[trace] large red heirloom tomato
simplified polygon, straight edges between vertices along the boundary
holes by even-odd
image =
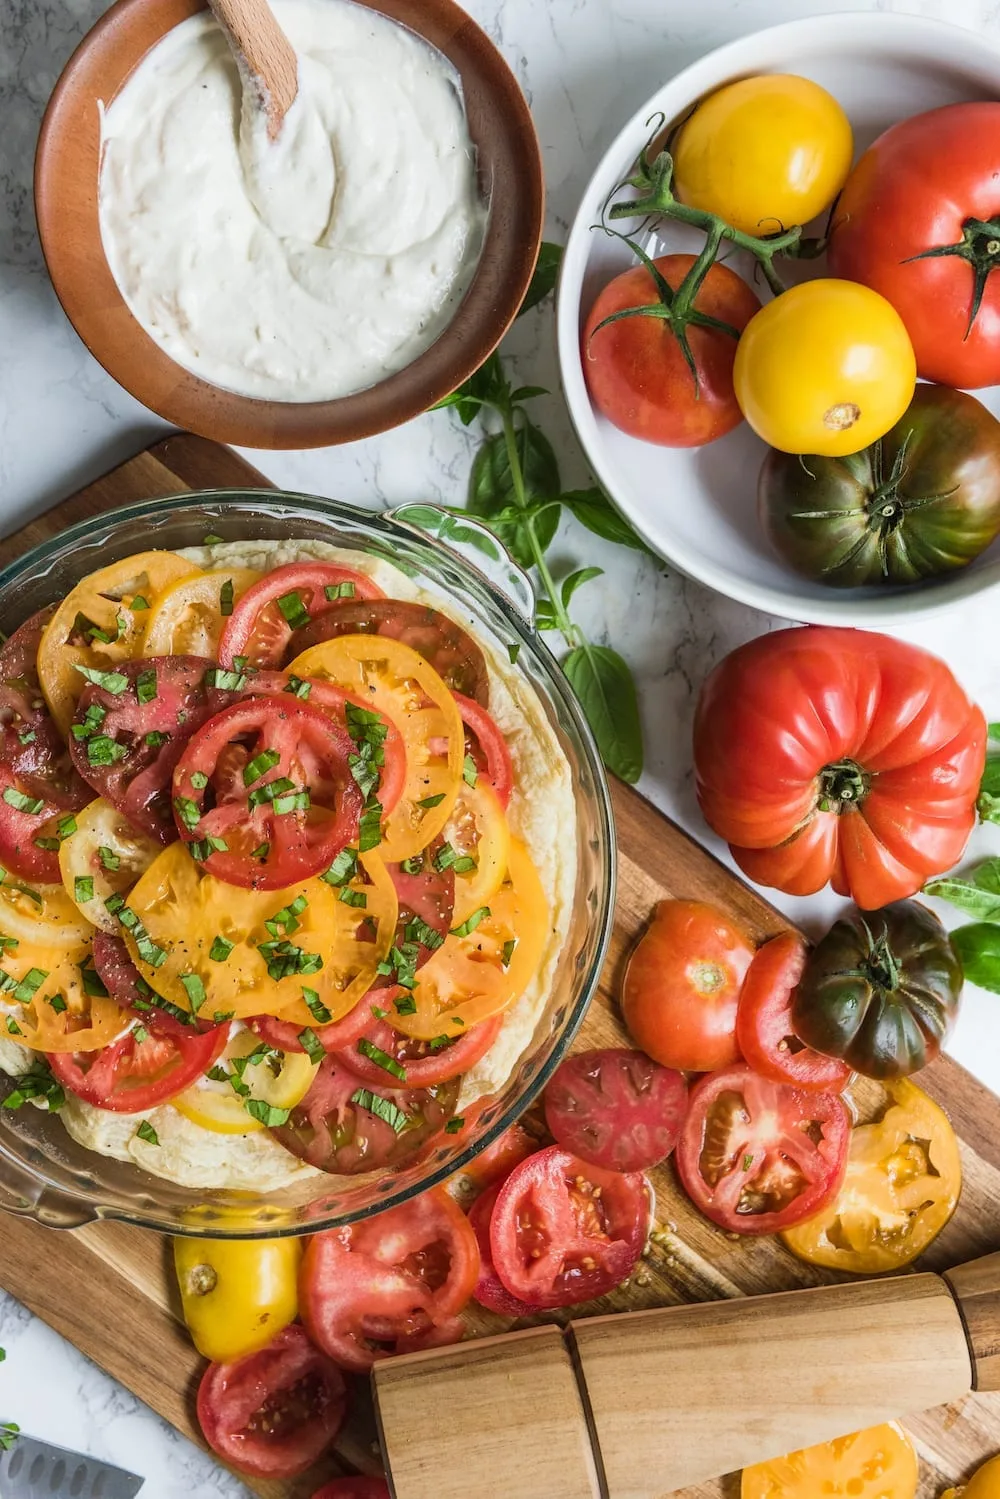
[[[759,638],[735,650],[716,667],[703,686],[695,717],[694,752],[698,799],[707,822],[729,845],[738,865],[755,881],[797,895],[813,894],[828,882],[863,908],[877,908],[917,892],[928,878],[956,864],[974,825],[976,800],[985,760],[986,722],[942,661],[918,647],[870,631],[812,626],[782,630]]]

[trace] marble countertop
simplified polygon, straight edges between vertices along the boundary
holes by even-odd
[[[150,442],[164,429],[91,359],[67,323],[48,282],[36,236],[31,201],[31,167],[39,119],[57,76],[79,39],[105,8],[104,0],[5,0],[0,27],[0,351],[0,532],[5,533]],[[583,185],[605,147],[641,99],[709,48],[765,25],[813,14],[866,10],[899,11],[946,19],[1000,37],[1000,0],[699,0],[553,0],[466,0],[467,7],[504,53],[526,92],[542,142],[549,195],[548,239],[563,239]],[[607,577],[579,594],[574,608],[593,639],[607,639],[626,655],[639,684],[646,742],[646,771],[640,790],[705,842],[690,775],[689,728],[695,693],[708,669],[734,646],[777,623],[707,591],[645,558],[609,547],[571,524],[555,545],[555,556],[604,565]],[[248,1491],[17,1304],[0,1297],[0,1341],[8,1355],[0,1370],[0,1420],[13,1419],[31,1433],[105,1457],[145,1475],[144,1499],[245,1495]],[[278,484],[372,508],[424,497],[457,504],[464,494],[473,441],[449,414],[436,412],[385,436],[339,449],[245,455]],[[906,636],[943,654],[992,719],[1000,716],[1000,676],[995,599],[959,606],[943,620],[907,628]],[[997,998],[971,992],[950,1050],[971,1070],[1000,1092]],[[516,357],[519,381],[558,389],[551,311],[524,318],[504,348]],[[558,395],[540,401],[536,414],[555,444],[569,487],[589,478]],[[778,901],[808,928],[818,929],[833,908],[829,900]],[[1000,832],[979,832],[979,851],[1000,852]]]

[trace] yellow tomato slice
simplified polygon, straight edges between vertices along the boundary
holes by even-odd
[[[453,925],[458,926],[475,911],[488,904],[502,885],[509,864],[510,833],[503,807],[492,788],[480,776],[474,788],[463,783],[451,820],[446,830],[448,838],[459,856],[456,866]],[[460,867],[463,858],[475,859],[475,869],[469,870]]]
[[[276,1051],[262,1044],[253,1032],[243,1029],[232,1036],[215,1067],[224,1071],[240,1085],[250,1089],[248,1094],[237,1093],[230,1080],[223,1081],[206,1076],[170,1100],[171,1105],[194,1123],[217,1133],[244,1134],[263,1130],[267,1125],[249,1112],[246,1106],[251,1099],[275,1109],[289,1110],[299,1103],[309,1089],[318,1064],[302,1053]]]
[[[488,912],[466,935],[455,935],[456,928],[418,973],[413,996],[416,1008],[414,1014],[399,1014],[394,1005],[390,1015],[392,1026],[406,1034],[426,1041],[442,1035],[451,1036],[507,1008],[525,989],[539,967],[548,934],[548,903],[539,877],[523,842],[511,837],[507,880],[489,903]]]
[[[233,604],[263,575],[255,570],[237,567],[226,570],[195,573],[175,583],[164,592],[150,610],[142,645],[142,654],[146,656],[176,654],[187,654],[216,659],[219,639]]]
[[[104,995],[88,993],[88,989],[99,988],[91,961],[90,940],[67,948],[19,941],[16,948],[5,948],[0,959],[0,1002],[8,1009],[3,1028],[14,1039],[37,1050],[57,1052],[96,1050],[114,1040],[129,1023],[118,1003]]]
[[[201,572],[193,564],[169,551],[149,551],[129,557],[86,576],[64,599],[43,633],[37,660],[39,683],[60,731],[67,737],[75,706],[86,681],[75,668],[82,665],[106,672],[122,661],[140,655],[149,616],[162,593],[180,579]]]
[[[377,635],[348,635],[324,642],[300,654],[288,669],[297,676],[331,681],[390,717],[404,738],[407,772],[403,792],[395,809],[384,819],[379,855],[389,863],[418,855],[446,825],[455,805],[461,784],[464,759],[464,728],[454,697],[439,675],[418,653],[400,641]]]
[[[886,1423],[746,1468],[741,1475],[741,1499],[844,1499],[914,1499],[918,1482],[918,1459],[911,1440],[896,1423]]]
[[[354,905],[319,877],[279,891],[247,891],[215,879],[193,860],[184,844],[175,843],[162,851],[134,888],[122,913],[125,939],[143,977],[159,995],[183,1009],[245,1018],[257,1014],[283,1014],[293,1009],[306,1026],[317,1020],[302,998],[304,989],[319,996],[315,1003],[337,1018],[346,1013],[370,986],[393,941],[397,911],[396,892],[379,858],[364,855],[363,868],[345,888],[358,900]]]
[[[97,798],[75,816],[76,830],[61,842],[59,853],[60,870],[64,887],[57,887],[88,921],[108,932],[117,934],[120,929],[117,919],[106,908],[105,901],[114,894],[125,894],[149,867],[161,850],[161,845],[132,827],[125,817],[102,798]]]
[[[7,943],[0,943],[6,951],[15,942],[24,942],[54,950],[65,950],[78,947],[88,941],[93,931],[91,923],[82,916],[61,885],[31,885],[0,869],[0,939],[7,938]]]

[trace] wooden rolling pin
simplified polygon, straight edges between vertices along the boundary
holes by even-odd
[[[1000,1258],[999,1252],[939,1276],[925,1273],[581,1320],[563,1330],[550,1325],[377,1363],[372,1376],[379,1431],[395,1499],[656,1499],[685,1486],[886,1420],[960,1399],[973,1390],[1000,1390]]]

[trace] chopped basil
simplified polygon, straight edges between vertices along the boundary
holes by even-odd
[[[229,1083],[231,1080],[231,1075],[225,1068],[220,1065],[213,1065],[207,1072],[205,1076],[210,1080],[222,1083]]]
[[[151,939],[144,925],[136,913],[127,907],[121,902],[120,906],[115,907],[120,923],[131,932],[141,959],[155,967],[159,967],[166,959],[168,953]],[[111,899],[105,901],[106,909],[112,910]]]
[[[21,745],[27,745],[35,741],[36,737],[35,732],[31,730],[26,730],[18,735],[18,740]]]
[[[380,1068],[405,1083],[407,1075],[405,1067],[384,1051],[365,1037],[361,1037],[357,1043],[357,1051]]]
[[[87,757],[90,765],[110,765],[123,758],[127,755],[128,751],[127,747],[108,735],[103,734],[87,739]]]
[[[278,608],[291,629],[297,629],[309,623],[310,615],[298,591],[293,591],[278,597],[276,601]]]
[[[309,974],[319,971],[324,964],[320,954],[307,952],[286,940],[266,942],[259,944],[258,950],[266,962],[268,975],[275,981],[297,974]]]
[[[0,867],[0,886],[23,895],[28,898],[40,908],[43,906],[43,900],[40,894],[29,886],[11,880],[7,872]]]
[[[520,643],[515,643],[507,646],[510,663],[513,665],[517,662],[521,648]]]
[[[443,936],[419,917],[414,916],[405,924],[404,935],[407,941],[419,943],[433,950],[441,946],[444,940]]]
[[[255,847],[251,853],[251,857],[263,861],[267,859],[270,848],[270,843],[265,841]]]
[[[256,788],[249,793],[248,804],[251,810],[266,803],[272,803],[276,797],[285,793],[294,791],[294,783],[286,777],[280,777],[271,782]]]
[[[204,679],[206,686],[222,691],[239,691],[244,688],[249,676],[257,669],[253,668],[245,669],[241,667],[235,671],[226,670],[217,666],[206,671]]]
[[[272,936],[276,938],[282,935],[288,936],[298,929],[300,924],[298,918],[309,905],[305,894],[300,894],[287,906],[282,908],[271,918],[264,922],[265,927]]]
[[[389,1012],[375,1005],[371,1005],[371,1013],[374,1018],[379,1020],[384,1019]]]
[[[148,610],[150,606],[145,597],[141,595],[135,595],[131,601],[129,607],[132,612],[140,612]]]
[[[327,1025],[332,1019],[332,1015],[329,1009],[322,1003],[318,992],[310,988],[305,987],[301,989],[303,1000],[317,1025]]]
[[[192,842],[189,846],[189,851],[196,862],[204,862],[215,852],[224,852],[228,850],[228,843],[223,839],[210,835],[203,839]]]
[[[346,846],[338,854],[331,865],[320,877],[325,882],[335,887],[347,884],[356,875],[358,864],[358,857],[357,850]]]
[[[269,770],[280,762],[280,753],[273,749],[267,749],[254,756],[243,769],[242,776],[245,785],[250,786],[259,779]]]
[[[207,546],[211,545],[220,544],[223,542],[223,538],[219,535],[212,533],[203,536],[203,544]]]
[[[285,815],[293,812],[310,810],[310,794],[307,788],[302,790],[286,793],[274,798],[272,805],[276,815]]]
[[[108,998],[108,991],[96,969],[82,964],[79,970],[81,983],[85,993],[91,997]]]
[[[47,1065],[40,1061],[34,1061],[27,1072],[17,1077],[17,1086],[3,1101],[3,1108],[17,1110],[28,1100],[44,1100],[50,1112],[57,1112],[65,1102],[65,1092],[55,1079]]]
[[[8,1452],[21,1432],[18,1423],[11,1421],[0,1423],[0,1449]]]
[[[131,1033],[136,1045],[142,1046],[149,1038],[149,1031],[143,1024],[137,1023],[133,1028]]]
[[[304,680],[293,674],[289,676],[287,683],[283,689],[283,691],[292,695],[301,700],[307,700],[311,691],[312,683]]]
[[[113,695],[119,695],[125,691],[129,684],[129,679],[124,673],[116,671],[103,671],[92,668],[79,663],[73,663],[74,667],[88,682],[98,686]],[[106,643],[109,637],[104,636]]]
[[[245,1101],[245,1107],[247,1111],[253,1118],[269,1128],[277,1127],[286,1123],[290,1115],[290,1109],[277,1107],[261,1099],[250,1098]]]
[[[504,942],[501,953],[501,961],[504,969],[508,968],[510,964],[517,943],[517,939],[512,938]]]
[[[183,797],[174,797],[174,805],[185,827],[192,831],[200,820],[201,812],[197,805],[191,798]]]
[[[46,851],[53,852],[58,852],[60,846],[60,842],[58,838],[44,837],[36,837],[32,839],[34,845]]]
[[[419,956],[419,948],[416,943],[404,941],[401,947],[394,944],[390,950],[388,961],[383,961],[377,965],[377,973],[384,977],[394,977],[397,984],[408,989],[414,988],[417,961]]]
[[[121,911],[124,905],[124,897],[117,893],[106,898],[104,903],[107,910],[110,914],[114,915]]]
[[[440,873],[451,867],[456,875],[476,870],[478,866],[476,859],[468,855],[459,855],[450,843],[445,843],[436,853],[433,861],[435,867]]]
[[[46,1001],[57,1014],[66,1012],[67,1004],[65,998],[60,991],[54,994],[46,997]]]
[[[472,912],[468,918],[456,928],[452,929],[449,934],[461,938],[468,937],[480,924],[483,920],[489,917],[491,913],[489,907],[483,906]]]
[[[450,1134],[456,1134],[460,1133],[465,1123],[464,1117],[460,1116],[455,1116],[448,1120],[445,1126],[445,1133]]]
[[[6,787],[3,792],[3,801],[15,809],[26,814],[35,815],[42,811],[45,804],[43,798],[33,798],[12,787]]]
[[[356,593],[356,585],[350,581],[345,581],[334,584],[324,585],[324,594],[327,601],[334,602],[343,598],[354,598]]]
[[[193,788],[200,791],[208,785],[208,777],[206,773],[197,770],[190,773],[189,779]]]
[[[81,740],[88,738],[99,729],[107,716],[108,709],[102,704],[92,703],[86,708],[82,722],[74,722],[71,726],[71,732],[74,738]]]
[[[376,848],[381,842],[381,828],[382,806],[377,800],[370,799],[362,813],[359,822],[359,852],[366,852]]]
[[[179,979],[189,999],[192,1012],[196,1014],[208,999],[203,981],[197,973],[186,973],[179,975]]]
[[[15,980],[10,974],[3,974],[0,980],[0,988],[11,993],[13,1000],[26,1005],[31,1002],[40,986],[48,976],[48,971],[32,966],[20,981]]]
[[[155,1129],[147,1120],[143,1119],[139,1124],[135,1132],[136,1138],[140,1139],[151,1145],[156,1146],[160,1143]]]
[[[470,787],[474,788],[477,783],[478,774],[475,762],[471,755],[466,754],[464,758],[463,769],[463,779]]]
[[[77,902],[88,902],[94,899],[94,881],[92,876],[76,876],[74,882],[74,895]]]
[[[397,1135],[405,1129],[408,1122],[408,1116],[393,1103],[368,1089],[360,1089],[351,1095],[350,1102],[366,1110],[390,1125]]]
[[[315,1032],[309,1026],[298,1033],[297,1039],[312,1062],[316,1065],[323,1060],[326,1054],[325,1050]]]
[[[59,819],[56,825],[56,831],[60,840],[63,841],[77,832],[77,823],[74,814],[69,814]]]
[[[225,962],[233,950],[235,944],[218,933],[214,938],[209,953],[209,958],[214,961]]]
[[[113,872],[117,871],[120,867],[120,857],[110,847],[102,845],[98,849],[98,856],[101,866],[106,870]]]
[[[144,737],[144,741],[146,745],[156,748],[160,747],[168,741],[169,735],[163,731],[155,730],[147,733]]]
[[[400,867],[404,873],[411,875],[417,875],[424,871],[425,859],[423,853],[410,857],[401,861]]]
[[[19,945],[19,939],[4,934],[0,934],[0,952],[8,950],[15,951]]]
[[[138,674],[135,684],[136,696],[139,703],[144,705],[156,699],[158,694],[156,669],[151,667],[144,670]]]
[[[422,809],[429,810],[434,808],[441,804],[445,798],[445,793],[441,792],[418,801],[416,805]]]
[[[230,578],[224,581],[220,589],[220,600],[219,605],[221,616],[229,616],[233,613],[234,597],[234,581]]]
[[[22,1036],[23,1032],[12,1016],[6,1016],[6,1026],[7,1030],[11,1035],[18,1036]]]
[[[338,900],[352,907],[367,908],[367,895],[362,891],[355,890],[348,886],[342,886],[338,892]]]
[[[398,997],[394,1002],[394,1007],[399,1015],[411,1015],[415,1014],[417,1009],[416,1002],[411,993]]]
[[[439,1035],[430,1039],[427,1044],[429,1049],[432,1053],[436,1053],[447,1048],[454,1043],[454,1039],[445,1035]]]
[[[213,1014],[213,1022],[218,1025],[231,1021],[235,1018],[235,1011],[228,1012],[216,1011]]]
[[[753,1164],[753,1157],[752,1153],[748,1153],[743,1156],[741,1168],[744,1173],[749,1171],[749,1170]]]

